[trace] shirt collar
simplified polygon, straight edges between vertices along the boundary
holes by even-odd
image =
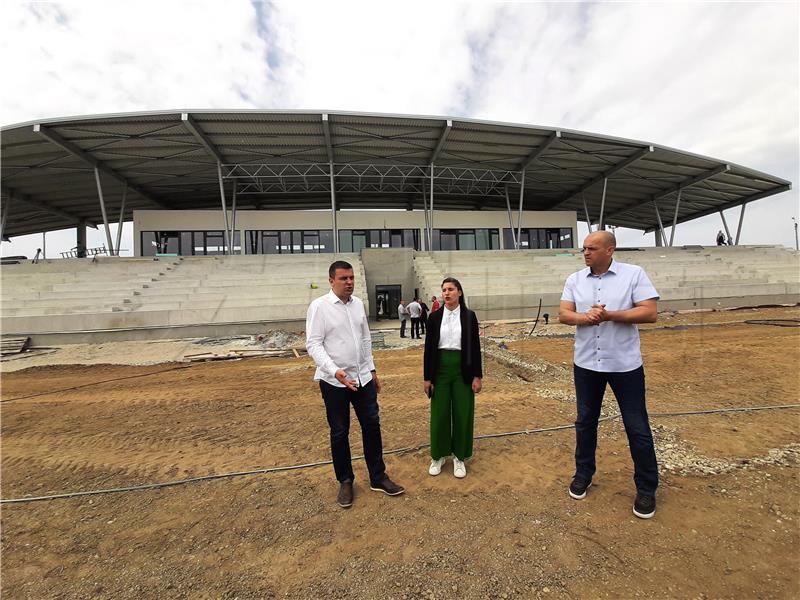
[[[449,313],[453,315],[454,316],[459,316],[460,314],[460,302],[459,304],[456,308],[452,310],[448,309],[445,305],[441,305],[446,312],[445,314]]]
[[[327,298],[330,303],[333,304],[339,303],[345,305],[340,299],[333,291],[332,288],[327,295]],[[352,303],[353,299],[353,298],[352,294],[348,303]]]
[[[618,268],[617,265],[618,264],[616,260],[612,258],[612,261],[607,271],[602,276],[608,273],[618,274],[617,273]],[[586,277],[595,276],[592,272],[590,267],[587,267],[584,269]]]

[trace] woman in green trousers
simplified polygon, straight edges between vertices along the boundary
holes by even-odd
[[[454,475],[459,478],[467,476],[464,461],[472,456],[475,396],[482,388],[482,368],[478,321],[475,313],[467,308],[461,284],[455,278],[449,277],[442,281],[443,307],[439,310],[432,312],[428,319],[424,356],[424,391],[431,400],[431,463],[428,474],[438,475],[448,456],[454,455]]]

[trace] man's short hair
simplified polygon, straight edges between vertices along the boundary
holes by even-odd
[[[329,278],[334,279],[335,275],[337,269],[348,270],[354,270],[351,264],[345,261],[337,260],[332,263],[329,268]]]

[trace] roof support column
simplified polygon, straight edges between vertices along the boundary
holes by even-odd
[[[331,213],[333,236],[334,253],[338,253],[339,251],[338,231],[336,211],[335,184],[334,186],[334,164],[331,160],[329,163],[330,190],[331,198]]]
[[[5,230],[9,211],[12,200],[12,195],[9,193],[7,201],[3,203],[2,217],[0,221],[0,241],[4,240]]]
[[[722,210],[720,210],[719,213],[721,217],[723,225],[725,230],[726,236],[726,240],[728,240],[732,239],[728,225],[726,219]]]
[[[428,222],[429,230],[428,236],[431,249],[432,251],[433,225],[433,218],[434,196],[434,165],[435,164],[431,163],[430,168],[430,197],[429,210],[430,210]]]
[[[423,181],[422,189],[423,201],[424,225],[424,235],[425,251],[431,251],[430,243],[429,226],[429,219],[427,199],[427,195],[425,186]]]
[[[236,254],[235,245],[236,212],[237,194],[237,183],[236,179],[233,180],[232,199],[232,212],[231,227],[229,236],[230,244],[231,244],[230,251],[231,254]]]
[[[127,192],[128,188],[127,183],[123,189],[119,219],[118,229],[116,238],[115,249],[116,256],[119,256],[120,247],[125,208]]]
[[[682,188],[678,189],[678,193],[676,201],[675,210],[672,227],[670,237],[669,246],[672,247],[673,245],[676,228],[681,198],[682,192]]]
[[[588,232],[590,235],[592,232],[592,227],[591,220],[589,214],[588,209],[583,192],[581,193],[583,205],[587,224]]]
[[[510,200],[507,185],[505,188],[505,197],[506,201],[509,224],[512,236],[512,240],[515,249],[517,248],[516,237],[516,231],[513,222],[512,214],[510,204]]]
[[[85,258],[87,254],[87,243],[86,220],[80,220],[76,227],[76,258]]]
[[[523,206],[524,194],[525,172],[524,168],[521,172],[520,191],[519,205],[518,216],[518,227],[516,240],[515,244],[517,249],[521,249],[521,230]]]
[[[657,202],[655,199],[653,202],[655,209],[657,219],[658,223],[658,227],[656,232],[656,236],[661,238],[663,246],[668,246],[664,228]]]
[[[104,226],[109,255],[114,256],[114,249],[111,237],[109,225],[100,178],[99,170],[97,166],[94,166],[94,172],[98,194]]]
[[[737,230],[737,234],[735,240],[734,245],[739,245],[740,238],[746,206],[746,203],[743,203],[741,207],[741,211],[738,225]]]
[[[605,230],[604,223],[604,209],[606,197],[608,177],[605,177],[603,181],[603,190],[602,195],[600,212],[598,226],[598,230]]]
[[[230,246],[228,218],[225,195],[223,180],[221,163],[218,160],[217,165],[217,170],[219,187],[220,193],[221,205],[224,221],[224,241],[226,248],[224,253],[229,255],[231,246]]]

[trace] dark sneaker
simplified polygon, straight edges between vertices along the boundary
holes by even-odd
[[[585,498],[587,494],[587,490],[591,485],[591,480],[587,480],[579,476],[575,476],[572,481],[569,487],[569,495],[574,499],[579,500]]]
[[[405,488],[396,484],[387,477],[382,481],[376,484],[371,484],[370,489],[376,491],[382,492],[388,495],[393,496],[399,495],[405,492]]]
[[[337,503],[343,508],[348,508],[352,506],[354,497],[354,491],[352,482],[347,481],[340,484],[340,489],[337,496]]]
[[[637,493],[633,509],[633,513],[638,517],[644,519],[648,519],[654,516],[656,509],[656,500],[654,496]]]

